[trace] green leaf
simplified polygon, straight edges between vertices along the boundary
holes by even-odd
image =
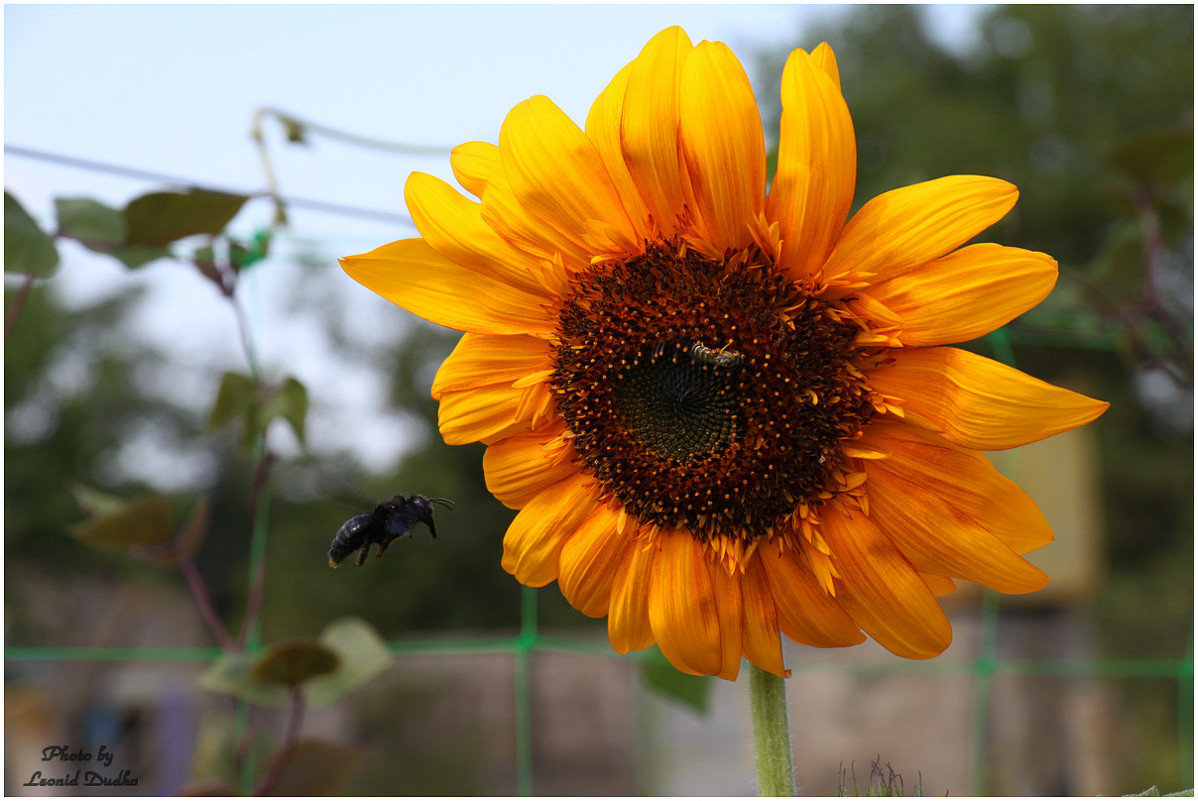
[[[229,372],[223,375],[221,385],[209,419],[209,430],[214,431],[239,419],[245,427],[244,446],[249,447],[274,419],[281,417],[290,423],[299,441],[303,444],[308,401],[307,389],[297,379],[289,378],[276,388],[261,388],[251,376]]]
[[[51,277],[60,259],[53,238],[42,230],[15,197],[6,191],[4,205],[4,271],[12,273],[30,273],[39,278]]]
[[[691,708],[702,715],[708,712],[710,700],[710,677],[686,674],[679,671],[669,663],[659,649],[654,648],[652,654],[642,665],[642,678],[647,688],[666,699],[675,701]]]
[[[239,419],[246,428],[245,444],[252,443],[258,431],[256,411],[257,405],[257,385],[252,377],[227,371],[223,376],[212,411],[209,416],[209,431],[215,431]]]
[[[358,766],[362,757],[360,749],[351,749],[329,742],[310,739],[298,741],[279,778],[270,791],[271,796],[301,797],[306,796],[341,796],[344,786]]]
[[[167,258],[172,255],[169,249],[165,247],[151,247],[139,245],[123,247],[109,253],[131,269],[135,269],[162,258]]]
[[[298,685],[316,676],[331,673],[340,666],[340,657],[330,649],[316,640],[305,638],[298,638],[272,644],[255,662],[250,672],[250,679],[260,684],[279,684],[291,687]]]
[[[126,237],[126,226],[121,212],[89,198],[55,198],[59,232],[64,235],[78,240],[88,248],[105,252],[111,252],[124,242]]]
[[[185,192],[154,192],[136,198],[125,207],[123,215],[127,228],[126,244],[154,247],[162,247],[187,236],[220,233],[237,214],[249,196],[192,188]]]
[[[262,425],[266,425],[277,417],[282,417],[290,423],[300,443],[304,443],[305,420],[308,408],[308,396],[305,386],[295,378],[288,378],[263,406],[261,419]]]
[[[289,692],[285,687],[278,685],[257,683],[250,677],[257,657],[243,653],[232,653],[223,656],[202,673],[198,680],[199,686],[210,691],[234,696],[249,702],[267,705],[281,704],[289,700]]]
[[[253,703],[272,705],[288,702],[287,680],[303,674],[305,701],[314,706],[330,703],[368,682],[389,665],[391,657],[384,641],[370,625],[361,619],[351,617],[334,621],[323,630],[318,640],[306,639],[287,641],[274,645],[258,658],[247,654],[228,654],[208,668],[199,679],[200,686],[211,691],[232,695]],[[336,661],[332,670],[312,672],[312,666],[327,668],[330,658]]]
[[[113,513],[119,509],[126,503],[125,499],[119,496],[99,491],[78,482],[73,482],[70,488],[71,492],[79,506],[87,515],[94,517]]]
[[[81,541],[94,546],[125,549],[137,547],[150,547],[169,542],[173,534],[173,505],[168,498],[155,494],[147,494],[132,499],[120,506],[71,527],[71,534]]]
[[[313,705],[322,705],[335,700],[361,686],[387,668],[391,661],[391,655],[384,641],[370,624],[359,618],[350,617],[337,620],[329,624],[320,635],[319,641],[339,656],[340,666],[335,672],[314,678],[305,687],[307,701]]]
[[[130,555],[147,562],[160,565],[173,565],[184,559],[192,556],[207,533],[210,505],[206,497],[200,497],[187,521],[181,530],[170,542],[150,547],[131,548]]]
[[[127,243],[128,229],[124,212],[111,208],[89,198],[58,198],[56,202],[59,229],[62,234],[75,239],[91,250],[113,256],[132,270],[151,262],[172,255],[167,247]]]

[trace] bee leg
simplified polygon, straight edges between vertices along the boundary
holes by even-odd
[[[355,566],[359,567],[363,565],[368,555],[369,551],[369,544],[366,544],[359,553]]]
[[[437,536],[433,520],[430,516],[426,522],[431,535],[434,540]]]
[[[378,550],[376,554],[376,558],[381,558],[384,552],[392,540],[388,539],[378,542]]]

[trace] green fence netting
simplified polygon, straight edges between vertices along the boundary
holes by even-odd
[[[1194,678],[1193,641],[1182,659],[1009,659],[996,656],[999,624],[999,594],[986,590],[980,607],[981,635],[977,654],[971,659],[894,662],[888,661],[823,662],[815,660],[799,661],[790,666],[797,674],[830,671],[875,675],[968,675],[974,680],[970,727],[969,795],[984,795],[986,785],[986,747],[993,678],[1002,676],[1133,679],[1138,678],[1164,678],[1178,681],[1177,735],[1182,784],[1192,785]],[[392,642],[388,647],[394,655],[449,655],[465,653],[510,654],[515,664],[513,691],[515,703],[516,783],[519,796],[534,795],[530,661],[536,651],[569,653],[601,658],[622,658],[604,644],[542,634],[538,628],[536,602],[538,590],[525,587],[522,595],[520,632],[515,636]],[[218,648],[97,648],[75,647],[34,648],[6,647],[5,660],[25,661],[182,662],[210,663],[224,654]],[[247,766],[241,789],[248,792],[253,783]],[[238,702],[241,725],[245,726],[245,702]],[[256,641],[248,648],[252,654],[262,649]]]

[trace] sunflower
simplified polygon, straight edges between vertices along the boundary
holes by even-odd
[[[1020,556],[1052,541],[1052,532],[1032,499],[995,470],[982,451],[1016,447],[1090,422],[1108,406],[949,344],[984,336],[1040,302],[1056,283],[1057,263],[1042,253],[991,244],[962,245],[1005,215],[1017,200],[1017,189],[1001,179],[957,174],[897,189],[870,200],[849,220],[856,170],[855,139],[833,52],[827,45],[792,52],[784,68],[777,172],[768,188],[763,127],[747,76],[727,45],[690,39],[676,26],[657,34],[599,95],[581,129],[544,95],[517,104],[503,122],[498,145],[471,142],[455,148],[450,161],[456,179],[478,202],[431,175],[414,173],[406,184],[406,202],[421,235],[341,260],[350,277],[427,320],[465,332],[432,384],[446,443],[487,443],[483,464],[489,490],[517,514],[504,539],[502,565],[522,583],[539,587],[556,581],[567,600],[589,617],[607,616],[610,642],[621,654],[656,644],[685,673],[736,678],[742,657],[770,673],[786,676],[779,634],[815,647],[850,646],[869,636],[903,658],[932,658],[950,645],[951,628],[936,599],[961,579],[1009,593],[1034,592],[1048,578]]]

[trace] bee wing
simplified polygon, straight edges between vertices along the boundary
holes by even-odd
[[[385,530],[392,538],[407,535],[419,521],[420,512],[409,504],[395,507],[385,516],[383,525]]]

